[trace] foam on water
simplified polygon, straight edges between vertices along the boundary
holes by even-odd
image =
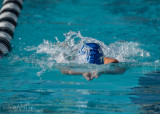
[[[104,56],[108,57],[112,57],[117,59],[121,62],[129,62],[136,61],[135,59],[131,59],[131,58],[140,57],[149,57],[150,55],[150,53],[140,48],[140,46],[143,46],[140,43],[132,42],[118,41],[111,44],[107,46],[103,42],[98,40],[94,38],[87,37],[83,37],[80,32],[75,33],[77,32],[70,31],[69,33],[64,34],[65,38],[66,39],[62,42],[59,41],[57,37],[55,37],[57,41],[56,43],[52,43],[51,41],[45,40],[44,39],[43,43],[36,47],[29,47],[25,50],[30,51],[36,50],[36,53],[42,54],[46,54],[50,55],[49,60],[55,60],[57,64],[58,63],[77,63],[76,57],[77,57],[79,49],[81,49],[82,45],[85,43],[92,43],[90,42],[98,43],[100,44],[104,53]],[[83,63],[82,61],[79,63]]]
[[[36,63],[34,59],[33,61],[40,66],[43,70],[37,74],[39,75],[43,72],[48,69],[53,69],[57,68],[59,69],[68,67],[69,68],[81,69],[89,71],[92,70],[100,70],[108,68],[110,68],[110,65],[100,65],[88,64],[84,64],[83,59],[79,59],[77,60],[78,53],[84,43],[99,43],[101,46],[104,53],[104,56],[109,57],[115,58],[121,62],[125,63],[128,62],[128,63],[133,62],[137,62],[140,60],[136,58],[145,58],[150,56],[150,53],[146,51],[141,48],[142,44],[134,42],[119,41],[109,44],[111,45],[106,45],[101,41],[97,40],[96,38],[86,37],[82,36],[80,32],[75,32],[71,31],[69,32],[64,34],[65,38],[65,40],[61,42],[59,41],[57,37],[54,38],[58,41],[56,42],[49,41],[47,40],[43,40],[43,43],[37,46],[34,46],[25,48],[25,50],[30,51],[34,51],[34,55],[33,53],[32,56],[39,56],[39,58],[38,60],[36,59],[37,62]],[[40,58],[40,55],[41,56],[43,57]]]

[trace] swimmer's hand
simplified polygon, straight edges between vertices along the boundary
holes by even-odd
[[[88,73],[89,72],[83,73],[83,77],[87,80],[89,81],[93,79],[94,78],[98,78],[100,75],[101,74],[95,71],[94,72]]]

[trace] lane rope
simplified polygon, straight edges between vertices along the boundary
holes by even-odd
[[[2,8],[0,10],[0,55],[4,55],[11,51],[12,49],[11,45],[10,43],[13,37],[16,25],[17,25],[17,21],[20,13],[21,12],[24,0],[4,0],[2,4]]]

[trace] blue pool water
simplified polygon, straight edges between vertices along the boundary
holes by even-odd
[[[35,112],[42,113],[93,113],[115,114],[122,113],[127,114],[150,113],[160,113],[160,51],[159,53],[160,46],[160,1],[158,0],[100,0],[25,0],[23,9],[21,13],[12,43],[13,50],[9,55],[0,60],[0,113],[31,113]],[[82,76],[76,75],[65,75],[60,73],[59,69],[66,68],[70,66],[77,68],[80,70],[91,70],[114,69],[116,66],[111,64],[99,66],[95,65],[82,65],[71,57],[75,57],[80,46],[83,41],[88,42],[98,42],[102,45],[105,56],[118,59],[120,62],[117,66],[119,68],[127,68],[126,73],[114,75],[108,74],[103,74],[98,78],[88,82]]]

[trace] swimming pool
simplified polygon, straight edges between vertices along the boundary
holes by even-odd
[[[45,113],[113,113],[121,113],[127,114],[142,113],[159,113],[160,107],[159,97],[160,95],[159,73],[160,65],[159,42],[160,32],[160,9],[159,0],[122,0],[55,0],[25,0],[23,9],[21,13],[12,43],[13,50],[9,55],[0,60],[0,112],[10,113],[30,113],[34,112]],[[82,76],[68,75],[62,75],[58,68],[64,67],[75,62],[65,58],[60,58],[62,53],[60,52],[65,52],[68,54],[74,55],[74,51],[69,49],[76,47],[81,40],[100,42],[105,48],[105,56],[117,58],[121,63],[117,65],[129,68],[124,74],[115,75],[105,74],[89,82],[85,80]],[[62,62],[67,59],[67,62],[62,65],[58,62]],[[67,47],[63,48],[62,43],[67,43]],[[112,68],[112,65],[107,65],[106,68]]]

